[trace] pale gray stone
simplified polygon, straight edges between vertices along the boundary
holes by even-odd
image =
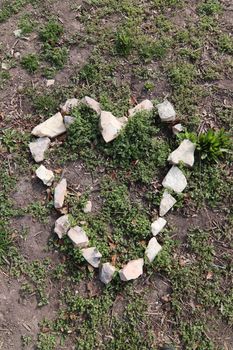
[[[41,162],[44,160],[45,154],[45,153],[48,149],[51,142],[49,138],[47,137],[43,137],[29,143],[29,148],[32,155],[32,156],[36,162]]]
[[[87,201],[87,202],[83,210],[85,214],[86,213],[90,213],[92,210],[92,202],[91,201]]]
[[[149,100],[147,99],[143,101],[137,105],[133,108],[128,110],[129,117],[131,117],[135,115],[135,114],[140,112],[143,111],[149,111],[153,110],[154,107],[152,102]]]
[[[151,229],[153,236],[155,236],[160,232],[161,232],[163,228],[164,228],[167,223],[167,221],[163,218],[160,217],[151,224]]]
[[[159,116],[161,120],[161,121],[166,122],[174,121],[176,118],[176,114],[175,110],[173,106],[168,100],[164,100],[164,102],[157,105]]]
[[[160,216],[164,216],[173,206],[176,202],[176,199],[165,190],[165,192],[163,194],[160,204],[159,214]]]
[[[183,125],[179,123],[179,124],[174,125],[172,128],[173,134],[176,135],[184,130],[183,126],[181,126]]]
[[[97,249],[96,247],[92,247],[88,248],[85,248],[81,250],[82,252],[82,254],[86,261],[95,268],[97,268],[99,267],[102,255]]]
[[[66,234],[70,227],[69,216],[68,214],[62,216],[56,220],[55,225],[54,231],[58,236],[60,239]]]
[[[185,165],[191,167],[193,166],[194,162],[194,157],[195,147],[196,147],[194,143],[187,139],[186,139],[182,141],[178,148],[171,153],[168,158],[168,161],[173,164],[178,164],[181,162]]]
[[[10,68],[9,64],[4,62],[2,62],[1,66],[2,70],[9,70]]]
[[[64,123],[66,127],[67,128],[75,122],[75,118],[71,116],[64,116]]]
[[[21,29],[17,29],[13,32],[16,38],[20,38],[22,34],[22,30]]]
[[[110,283],[113,278],[114,275],[116,271],[116,268],[114,266],[107,262],[102,265],[100,269],[100,273],[99,276],[102,283],[106,284]]]
[[[118,135],[121,130],[125,125],[126,124],[114,116],[111,112],[103,111],[101,112],[100,121],[100,129],[103,137],[106,143],[107,143],[115,139]]]
[[[62,179],[57,185],[55,188],[54,193],[54,207],[57,209],[61,209],[63,206],[65,197],[67,193],[67,181],[66,179]]]
[[[50,79],[46,80],[46,87],[49,87],[54,85],[55,84],[55,80],[53,79]]]
[[[155,237],[151,238],[146,249],[146,250],[145,254],[150,263],[151,262],[152,262],[158,254],[162,249],[162,246],[160,245]]]
[[[97,102],[97,101],[90,97],[86,96],[80,101],[94,111],[99,115],[101,114],[101,110],[100,103]]]
[[[172,167],[167,174],[164,179],[162,183],[163,187],[170,189],[178,193],[180,193],[184,190],[187,185],[187,181],[185,176],[181,170],[176,166],[172,166]]]
[[[75,246],[80,248],[84,248],[88,246],[89,240],[85,232],[81,227],[77,226],[76,226],[72,228],[68,231],[68,236],[72,241]]]
[[[63,122],[63,118],[60,112],[59,112],[55,114],[55,115],[48,119],[44,122],[38,125],[32,130],[32,134],[35,136],[40,137],[48,137],[53,138],[62,134],[65,132],[66,132],[66,128]]]
[[[141,259],[132,260],[127,263],[119,272],[120,277],[122,281],[127,281],[131,280],[136,279],[141,275],[143,274],[143,269],[144,261],[141,257]]]
[[[73,108],[77,107],[80,103],[80,101],[79,100],[75,98],[70,98],[72,99],[68,99],[65,103],[65,104],[61,106],[61,110],[62,114],[67,115],[71,112]]]
[[[54,175],[52,171],[47,169],[44,165],[40,165],[40,167],[36,170],[36,174],[39,179],[42,180],[43,183],[48,186],[51,186],[54,180]]]

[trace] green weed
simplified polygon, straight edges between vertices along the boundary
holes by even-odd
[[[115,44],[117,53],[123,56],[128,56],[131,52],[134,46],[134,38],[133,34],[132,29],[128,28],[120,28],[116,34]]]
[[[63,27],[57,20],[53,19],[51,20],[49,20],[46,24],[40,31],[39,36],[42,41],[52,46],[55,46],[58,42],[62,35],[64,30]]]
[[[38,69],[40,65],[38,56],[35,54],[29,54],[25,56],[21,59],[21,65],[30,73],[35,73]]]

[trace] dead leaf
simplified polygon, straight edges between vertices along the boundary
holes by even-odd
[[[206,279],[208,280],[212,280],[213,276],[213,272],[209,271],[207,274]]]

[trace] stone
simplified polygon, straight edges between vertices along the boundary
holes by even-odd
[[[155,236],[160,232],[161,232],[163,228],[164,228],[167,223],[167,221],[163,218],[158,218],[158,219],[154,221],[151,225],[151,229],[153,236]]]
[[[21,29],[16,29],[13,33],[15,34],[13,35],[17,38],[20,38],[22,34],[22,30]]]
[[[70,227],[69,216],[68,214],[62,216],[56,220],[55,225],[54,231],[58,236],[61,239],[68,231]]]
[[[185,176],[181,170],[176,166],[172,166],[172,167],[167,174],[164,179],[162,183],[163,187],[170,189],[176,192],[176,193],[180,193],[184,190],[187,185],[187,181]]]
[[[90,213],[92,210],[92,202],[91,201],[87,201],[87,202],[83,210],[85,214],[86,213]]]
[[[61,209],[63,206],[65,197],[67,193],[67,183],[66,179],[62,179],[57,185],[55,188],[54,193],[54,207],[57,209]]]
[[[65,132],[66,132],[66,128],[63,122],[63,118],[60,112],[58,112],[53,116],[48,119],[44,122],[38,125],[32,130],[32,134],[35,136],[40,137],[48,137],[53,138],[62,134]]]
[[[84,248],[88,246],[89,240],[85,232],[81,227],[77,226],[76,226],[72,228],[68,231],[68,237],[70,238],[74,245],[75,246],[80,248]]]
[[[44,165],[40,165],[40,167],[36,170],[36,174],[39,179],[42,180],[43,183],[48,186],[51,186],[54,180],[54,175],[52,171],[47,169]]]
[[[118,135],[121,130],[125,125],[126,124],[114,116],[111,112],[103,111],[101,112],[100,121],[100,129],[103,137],[106,143],[107,143],[115,139]]]
[[[123,281],[127,281],[131,280],[136,279],[141,275],[143,274],[143,269],[144,261],[141,257],[140,259],[132,260],[127,263],[119,272],[120,278]]]
[[[176,118],[176,114],[175,110],[173,106],[168,100],[164,100],[164,102],[157,105],[159,116],[161,120],[161,121],[166,122],[174,121]]]
[[[46,80],[46,87],[49,87],[54,85],[55,84],[55,80],[53,79],[50,79]]]
[[[173,134],[176,135],[184,130],[183,126],[181,125],[183,124],[178,123],[180,124],[177,124],[173,126],[172,127]]]
[[[110,283],[113,278],[114,275],[116,271],[116,268],[114,266],[107,262],[107,263],[102,264],[99,275],[100,279],[102,283],[106,284]]]
[[[64,116],[64,123],[66,128],[67,128],[74,123],[75,119],[74,117],[70,116],[66,115],[68,116]]]
[[[164,216],[173,206],[176,202],[176,199],[165,190],[165,192],[164,192],[160,203],[159,214],[160,216]]]
[[[2,70],[9,70],[10,68],[9,64],[4,62],[2,62],[1,66]]]
[[[145,255],[149,261],[150,262],[154,262],[153,261],[158,254],[162,249],[162,246],[160,245],[155,237],[154,237],[152,238],[151,238],[146,249]]]
[[[71,111],[74,108],[78,106],[80,102],[79,100],[75,98],[70,98],[72,99],[68,99],[62,107],[61,105],[61,110],[62,114],[66,114],[68,115]]]
[[[29,143],[29,148],[32,155],[32,156],[37,163],[38,161],[38,163],[43,161],[45,156],[45,153],[48,149],[51,142],[49,138],[47,137],[43,137],[41,138],[40,138],[35,141]]]
[[[16,53],[15,51],[13,55],[15,59],[19,59],[21,56],[20,52],[17,51]]]
[[[133,108],[128,110],[129,117],[131,117],[135,115],[137,113],[143,111],[149,111],[153,110],[154,107],[152,102],[149,100],[147,99],[143,101],[137,105]]]
[[[99,267],[102,255],[97,249],[96,247],[92,247],[88,248],[85,248],[81,250],[82,252],[82,254],[86,261],[95,268],[97,268]]]
[[[100,103],[97,102],[97,101],[90,97],[86,96],[80,101],[94,111],[99,115],[101,114],[101,110]]]
[[[168,161],[173,164],[178,164],[181,162],[185,165],[189,167],[192,167],[194,163],[194,155],[195,149],[196,147],[194,143],[187,139],[186,139],[182,141],[178,148],[171,153],[168,158]]]

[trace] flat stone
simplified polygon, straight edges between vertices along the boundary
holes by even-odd
[[[44,165],[40,165],[40,167],[36,170],[36,174],[39,179],[42,180],[43,183],[48,186],[51,186],[54,180],[54,175],[52,171],[47,169]]]
[[[69,115],[65,116],[64,117],[64,123],[66,128],[67,128],[75,122],[75,118],[71,116],[67,116]]]
[[[58,236],[61,239],[68,231],[70,227],[69,216],[68,214],[62,216],[56,220],[55,225],[54,231]]]
[[[50,79],[46,80],[46,87],[49,87],[54,85],[55,84],[55,80],[53,79]]]
[[[103,111],[101,112],[100,121],[100,129],[103,137],[106,143],[107,143],[115,139],[118,135],[121,130],[125,125],[126,124],[114,116],[111,112]]]
[[[151,262],[152,262],[158,254],[162,249],[162,246],[160,245],[155,237],[151,238],[146,249],[146,250],[145,254],[150,263]]]
[[[151,225],[151,229],[153,236],[155,236],[160,232],[161,232],[163,228],[164,228],[167,223],[167,221],[163,218],[158,218],[158,219],[154,221]]]
[[[80,102],[79,100],[75,98],[70,98],[72,99],[68,99],[65,103],[65,104],[61,106],[61,110],[62,114],[64,114],[68,115],[72,110],[74,108],[78,106]]]
[[[97,268],[99,267],[102,255],[97,249],[96,247],[92,247],[88,248],[85,248],[81,250],[82,252],[82,254],[86,261],[95,268]]]
[[[90,213],[92,210],[92,202],[91,201],[87,201],[87,202],[83,210],[85,214],[86,213]]]
[[[97,101],[90,97],[86,96],[80,101],[94,111],[99,115],[101,114],[101,110],[100,103],[97,102]]]
[[[166,122],[174,121],[176,118],[176,114],[175,110],[173,106],[168,100],[164,100],[164,102],[157,105],[159,116],[161,120],[161,121]]]
[[[107,263],[102,264],[99,275],[100,279],[102,283],[106,284],[110,283],[113,278],[114,275],[116,271],[116,268],[114,266],[107,262]]]
[[[137,105],[133,108],[128,110],[129,117],[131,117],[135,115],[135,114],[140,112],[143,111],[149,111],[153,110],[154,107],[152,102],[149,100],[147,99],[143,101]]]
[[[178,193],[180,193],[184,190],[187,185],[187,181],[185,176],[181,170],[176,166],[172,166],[172,167],[167,174],[164,179],[162,183],[163,187],[170,189]]]
[[[2,70],[9,70],[10,68],[9,64],[4,62],[2,62],[1,66]]]
[[[63,118],[60,112],[59,112],[55,114],[55,115],[48,119],[44,122],[38,125],[32,130],[32,134],[35,136],[40,137],[48,137],[53,138],[62,134],[65,132],[66,132],[66,128],[63,122]]]
[[[131,280],[136,279],[141,275],[143,274],[143,270],[144,260],[142,259],[135,259],[137,260],[132,260],[127,263],[119,272],[120,278],[123,281],[127,281]]]
[[[54,207],[57,209],[61,209],[63,206],[65,197],[67,193],[67,181],[66,179],[62,179],[57,185],[55,188],[54,193]]]
[[[174,125],[172,128],[173,134],[176,135],[183,131],[184,129],[182,125],[182,124],[179,123],[179,124]]]
[[[77,226],[76,226],[72,228],[68,231],[68,236],[72,241],[75,246],[80,248],[84,248],[88,246],[89,240],[85,232],[81,227]]]
[[[173,206],[176,202],[176,199],[165,190],[165,192],[163,194],[160,204],[159,214],[160,216],[164,216]]]
[[[186,139],[182,141],[178,148],[171,153],[168,158],[168,161],[173,164],[178,164],[181,162],[185,165],[189,167],[192,167],[194,163],[194,155],[195,149],[196,147],[194,143],[187,139]]]
[[[49,138],[47,137],[42,137],[44,138],[40,138],[34,141],[29,143],[29,148],[32,155],[32,156],[36,162],[41,162],[44,160],[45,154],[45,153],[48,149],[51,142]]]

